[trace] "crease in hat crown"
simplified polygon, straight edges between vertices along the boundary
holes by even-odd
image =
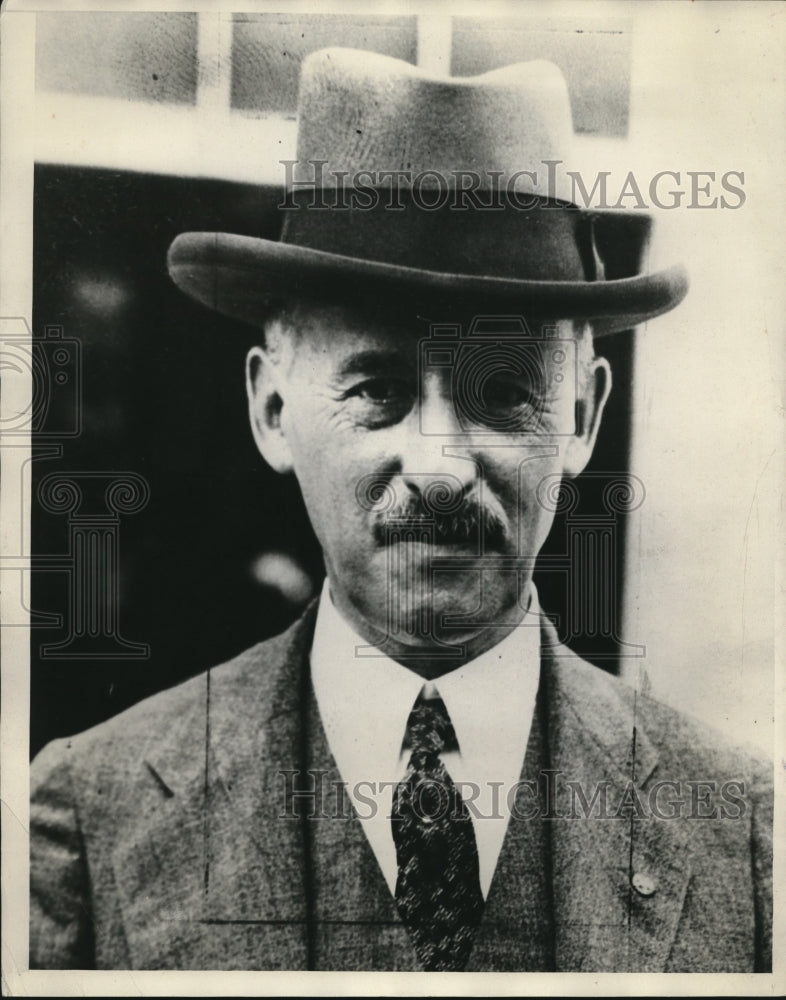
[[[519,62],[472,77],[456,77],[425,72],[418,67],[393,57],[334,47],[318,50],[303,59],[298,103],[298,136],[294,180],[303,183],[314,179],[313,163],[326,161],[319,178],[325,187],[335,186],[347,175],[352,179],[373,164],[376,171],[407,171],[411,178],[426,172],[440,174],[450,187],[463,171],[478,173],[478,163],[483,163],[482,176],[500,175],[497,183],[504,183],[514,175],[517,191],[570,201],[571,191],[567,176],[547,174],[546,161],[571,161],[573,157],[573,127],[568,88],[560,68],[545,60]]]
[[[275,239],[226,233],[184,232],[173,241],[168,254],[169,275],[182,291],[210,308],[259,327],[272,299],[312,294],[349,301],[360,291],[389,300],[438,301],[442,309],[470,303],[472,307],[540,317],[591,320],[598,335],[630,328],[676,307],[688,291],[687,273],[680,264],[650,275],[638,268],[648,239],[650,217],[640,212],[599,212],[570,205],[570,194],[558,186],[561,174],[545,168],[560,162],[571,168],[574,149],[570,102],[564,78],[557,66],[545,61],[520,62],[473,77],[458,78],[435,75],[393,57],[353,49],[329,48],[312,53],[303,62],[298,106],[297,159],[291,185],[301,197],[315,180],[312,161],[322,161],[321,185],[349,185],[365,172],[365,184],[372,188],[378,172],[404,171],[411,180],[423,171],[457,184],[463,170],[482,177],[494,175],[502,186],[515,176],[515,192],[530,199],[531,211],[467,209],[436,212],[411,204],[376,211],[310,209],[307,196],[284,201],[280,234]],[[595,240],[602,227],[604,248]]]

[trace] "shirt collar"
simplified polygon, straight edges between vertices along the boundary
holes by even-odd
[[[366,643],[344,620],[331,601],[327,579],[322,590],[311,654],[312,676],[319,709],[332,752],[344,778],[350,780],[346,770],[353,771],[353,780],[399,780],[402,741],[411,708],[424,685],[423,678]],[[539,676],[540,614],[537,593],[533,584],[529,609],[521,624],[487,652],[433,682],[446,705],[456,733],[460,751],[462,778],[485,781],[500,771],[517,777],[522,761],[521,732],[529,729]],[[357,776],[358,762],[367,773]]]

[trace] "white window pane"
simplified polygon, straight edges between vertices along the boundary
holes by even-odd
[[[558,65],[567,80],[572,106],[575,132],[612,136],[626,136],[628,127],[631,48],[631,26],[626,20],[602,18],[564,19],[550,16],[542,18],[497,18],[455,17],[452,52],[452,74],[459,76],[475,75],[519,61],[546,59]]]
[[[414,63],[416,59],[417,39],[416,18],[405,16],[294,15],[276,14],[235,14],[234,26],[231,101],[233,108],[266,113],[294,114],[296,110],[300,64],[307,53],[329,46],[339,46],[378,52]]]
[[[36,88],[41,90],[143,101],[194,104],[197,82],[197,15],[192,13],[66,12],[38,13],[36,36]]]

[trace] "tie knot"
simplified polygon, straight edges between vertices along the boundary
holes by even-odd
[[[428,756],[436,756],[442,752],[457,749],[458,745],[454,728],[443,700],[439,696],[426,699],[421,692],[415,703],[408,719],[405,746],[410,748],[413,754],[422,754]]]

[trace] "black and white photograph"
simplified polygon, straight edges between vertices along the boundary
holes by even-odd
[[[783,634],[786,159],[786,5],[780,2],[260,3],[17,3],[2,8],[1,336],[3,752],[3,991],[8,995],[583,995],[776,994],[786,990],[777,874],[783,870]]]

